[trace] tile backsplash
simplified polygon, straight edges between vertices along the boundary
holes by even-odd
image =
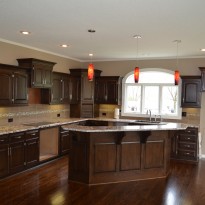
[[[53,105],[37,104],[34,104],[26,106],[10,107],[0,107],[0,125],[4,125],[8,124],[8,120],[9,118],[13,118],[13,120],[12,124],[16,124],[35,121],[39,120],[46,121],[57,118],[57,114],[60,114],[61,119],[62,118],[66,118],[70,116],[70,106],[68,105]]]

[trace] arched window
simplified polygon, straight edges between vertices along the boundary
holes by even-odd
[[[149,110],[151,110],[152,115],[160,115],[164,118],[180,119],[181,117],[180,98],[180,94],[179,90],[181,85],[174,85],[174,72],[169,70],[154,68],[152,69],[140,69],[140,73],[139,82],[137,83],[134,82],[134,75],[133,71],[129,73],[123,78],[122,87],[122,116],[144,117],[147,116]]]

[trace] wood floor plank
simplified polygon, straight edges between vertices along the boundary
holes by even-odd
[[[68,157],[64,157],[43,166],[0,181],[0,205],[62,205],[66,204],[71,205],[205,205],[205,161],[201,159],[198,165],[186,164],[173,161],[171,163],[171,175],[166,179],[154,179],[143,181],[118,183],[114,184],[106,184],[94,186],[89,186],[71,182],[68,182]]]

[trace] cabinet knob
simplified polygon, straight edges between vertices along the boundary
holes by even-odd
[[[14,102],[14,99],[12,99],[12,102]]]

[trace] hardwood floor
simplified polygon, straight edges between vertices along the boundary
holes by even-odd
[[[64,204],[73,205],[205,205],[205,160],[200,160],[198,166],[190,164],[186,164],[175,162],[171,162],[171,173],[167,180],[163,179],[156,179],[144,181],[119,183],[117,184],[112,184],[93,186],[90,187],[86,185],[71,183],[68,182],[68,157],[63,157],[63,158],[36,169],[25,172],[1,181],[0,182],[0,205],[31,205],[36,204],[41,205],[60,205]]]

